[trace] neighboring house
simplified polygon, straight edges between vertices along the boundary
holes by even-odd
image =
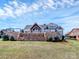
[[[21,29],[19,28],[5,28],[7,29],[2,29],[2,31],[13,32],[20,32]]]
[[[3,29],[0,31],[0,35],[2,31],[3,32],[3,36],[6,35],[10,36],[9,37],[9,38],[14,37],[14,39],[17,39],[18,37],[20,29],[18,28],[5,28],[7,29]],[[19,31],[15,32],[17,31],[14,30],[19,29]]]
[[[68,33],[65,35],[71,38],[75,38],[75,39],[79,40],[79,28],[75,28],[73,29]]]
[[[8,35],[10,39],[11,36],[15,38],[13,39],[17,39],[19,34],[19,32],[14,32],[16,31],[12,30],[7,29],[9,30],[4,29],[0,31],[0,35],[2,32],[4,37],[4,35]]]
[[[14,29],[12,28],[5,28],[7,29],[3,29],[0,31],[9,32],[14,32]]]

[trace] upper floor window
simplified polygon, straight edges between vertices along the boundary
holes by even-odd
[[[48,25],[47,27],[44,29],[48,29]]]

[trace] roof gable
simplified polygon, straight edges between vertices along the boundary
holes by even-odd
[[[62,27],[57,25],[58,24],[51,23],[47,24],[39,25],[36,23],[33,25],[26,25],[26,28],[25,26],[24,30],[28,30],[29,28],[29,30],[35,26],[36,26],[42,29],[50,29],[48,30],[57,29],[64,29]]]
[[[42,28],[36,23],[29,29],[33,29],[34,27],[38,27],[40,29]]]

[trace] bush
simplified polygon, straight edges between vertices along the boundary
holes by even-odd
[[[1,39],[1,34],[0,37]]]
[[[8,35],[4,35],[3,37],[3,41],[8,41],[9,40],[9,36]]]
[[[52,37],[50,37],[50,39],[49,37],[47,41],[51,42],[52,40],[53,42]]]
[[[14,37],[12,35],[9,40],[12,41],[16,41]]]
[[[71,40],[76,40],[76,38],[68,38]]]
[[[53,41],[55,42],[59,42],[60,40],[61,39],[57,36],[56,36]]]

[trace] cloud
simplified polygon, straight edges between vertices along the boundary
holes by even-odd
[[[62,19],[56,20],[54,21],[56,22],[61,24],[61,25],[64,29],[64,33],[66,33],[70,31],[74,28],[79,28],[79,16],[69,16],[71,17],[66,17]]]
[[[71,0],[42,0],[44,1],[38,0],[40,1],[37,1],[41,3],[43,8],[45,9],[49,8],[53,9],[64,8],[68,8],[79,4],[79,1]]]
[[[75,27],[79,27],[79,16],[76,15],[79,15],[79,7],[78,9],[79,5],[79,1],[77,0],[38,0],[35,2],[34,2],[31,4],[29,5],[25,3],[27,2],[20,2],[20,0],[16,1],[9,1],[8,3],[4,4],[5,5],[1,8],[0,9],[0,19],[5,19],[9,19],[10,17],[10,20],[13,20],[11,19],[15,18],[14,22],[15,21],[13,24],[18,27],[20,22],[21,23],[23,24],[20,25],[21,27],[25,24],[30,24],[28,23],[27,22],[27,21],[31,23],[36,22],[43,23],[44,22],[48,23],[49,22],[54,22],[61,25],[62,26],[63,26],[65,33],[71,29]],[[5,22],[6,24],[7,22],[7,20]],[[18,26],[16,25],[18,22]],[[3,20],[2,23],[4,23],[4,22]],[[11,24],[12,22],[11,21],[10,22]],[[6,27],[8,26],[6,25],[5,25]],[[20,20],[15,20],[18,19]],[[0,25],[2,26],[1,23]]]
[[[5,3],[3,8],[0,8],[0,18],[3,17],[7,18],[5,17],[11,17],[16,18],[14,17],[20,16],[26,13],[31,12],[38,9],[39,6],[36,4],[32,4],[31,6],[27,6],[27,4],[25,3],[15,1],[11,1],[7,4],[6,5]]]
[[[0,8],[0,18],[6,17],[4,18],[10,17],[15,18],[19,16],[21,16],[28,13],[34,12],[40,10],[40,7],[43,11],[43,8],[46,12],[48,8],[49,9],[55,10],[59,8],[63,8],[72,6],[77,5],[79,4],[79,1],[71,0],[39,0],[35,2],[30,5],[28,5],[24,2],[16,1],[11,1],[8,3],[3,5],[5,6],[2,8]],[[39,13],[39,12],[38,11],[38,13]]]

